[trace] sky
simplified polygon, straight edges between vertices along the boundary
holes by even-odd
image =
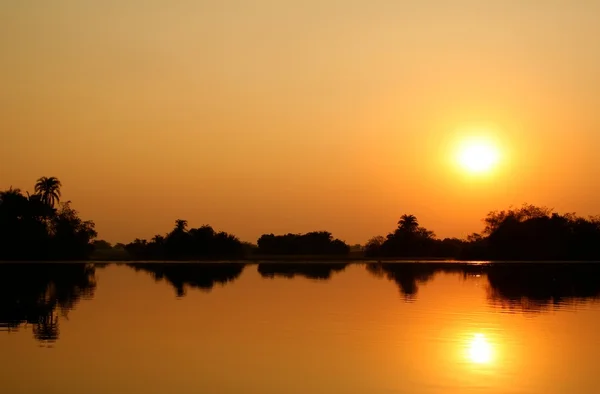
[[[24,0],[0,2],[0,190],[11,186],[31,191],[37,177],[56,176],[63,182],[63,200],[71,200],[83,218],[94,220],[100,238],[121,243],[169,231],[177,218],[187,219],[191,227],[207,224],[253,242],[262,234],[325,230],[352,244],[393,231],[400,215],[410,213],[440,237],[463,237],[484,227],[481,220],[489,211],[530,203],[585,215],[600,214],[600,110],[600,23],[600,0],[410,1],[384,0],[212,0],[102,0]],[[456,145],[481,136],[493,140],[501,158],[496,167],[485,174],[469,174],[455,164]]]

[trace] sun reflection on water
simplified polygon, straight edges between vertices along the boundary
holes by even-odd
[[[477,332],[469,342],[467,352],[468,359],[473,363],[478,364],[488,364],[492,362],[494,354],[493,349],[491,345],[485,335]]]

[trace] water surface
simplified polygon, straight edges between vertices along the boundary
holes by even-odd
[[[301,264],[246,264],[226,263],[202,264],[0,264],[0,392],[57,394],[104,393],[441,393],[553,393],[597,394],[600,386],[598,359],[600,351],[600,265],[590,264]]]

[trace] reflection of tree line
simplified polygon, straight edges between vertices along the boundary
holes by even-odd
[[[491,303],[505,306],[528,309],[529,307],[568,303],[574,301],[600,298],[600,265],[589,263],[541,263],[529,264],[507,263],[477,264],[443,263],[371,263],[365,265],[368,272],[378,277],[383,277],[396,283],[402,295],[408,299],[416,299],[419,287],[429,282],[439,273],[455,273],[466,277],[477,275],[487,277],[489,285],[488,297]],[[149,263],[147,264],[130,264],[135,270],[149,272],[157,281],[165,279],[175,288],[179,297],[185,295],[185,287],[211,290],[215,285],[230,283],[239,277],[247,264],[239,263],[217,263],[205,264],[183,263]],[[264,278],[289,278],[302,277],[315,280],[330,280],[335,273],[343,272],[350,264],[346,263],[262,263],[257,265],[257,272]]]
[[[35,338],[41,341],[50,342],[55,341],[59,335],[59,321],[61,316],[65,316],[82,298],[92,298],[96,287],[95,274],[95,269],[93,265],[63,263],[65,264],[0,264],[0,329],[9,330],[15,330],[24,325],[32,325]]]
[[[431,281],[437,273],[452,273],[464,276],[481,275],[488,280],[488,302],[504,308],[526,311],[546,309],[552,305],[560,305],[600,299],[600,265],[580,263],[544,263],[530,264],[502,263],[486,264],[428,263],[373,263],[365,264],[367,271],[376,276],[385,278],[397,284],[401,294],[408,300],[416,299],[420,287]],[[88,264],[0,264],[0,330],[15,330],[24,325],[32,325],[35,338],[41,341],[55,341],[59,335],[59,320],[83,298],[92,298],[96,287],[95,274],[96,266]],[[148,273],[157,281],[164,280],[172,286],[179,297],[185,296],[186,290],[194,288],[209,291],[217,285],[225,285],[238,279],[248,263],[158,263],[128,264],[136,271]],[[264,278],[294,278],[301,277],[316,280],[330,280],[335,273],[343,272],[350,263],[262,263],[257,265],[257,272]]]
[[[471,265],[448,263],[374,263],[366,265],[366,269],[372,274],[377,277],[383,277],[397,284],[402,295],[408,300],[414,300],[419,290],[419,286],[428,283],[438,273],[442,272],[447,273],[459,273],[465,276],[476,273],[480,274],[482,270],[481,265]]]
[[[241,263],[217,262],[219,263],[135,263],[128,265],[136,271],[147,272],[157,281],[164,280],[175,288],[178,297],[185,296],[187,288],[196,288],[206,291],[210,291],[217,285],[224,285],[237,280],[245,268],[249,264]],[[263,278],[273,278],[278,277],[293,278],[297,276],[318,280],[325,280],[330,279],[333,273],[342,271],[350,264],[346,263],[260,263],[256,269]]]
[[[490,303],[511,309],[530,310],[543,309],[551,305],[558,305],[600,299],[600,264],[588,263],[500,263],[478,264],[436,263],[378,263],[367,265],[367,270],[377,276],[386,278],[396,283],[402,295],[408,299],[415,299],[420,286],[432,280],[437,273],[453,273],[465,276],[481,275],[487,277],[488,285],[488,298]]]
[[[278,277],[293,278],[298,276],[316,280],[326,280],[330,279],[334,273],[344,271],[349,264],[347,263],[325,263],[308,262],[306,263],[262,263],[258,265],[258,271],[263,278],[273,278]]]
[[[225,284],[236,280],[241,274],[245,267],[245,263],[224,263],[141,263],[127,264],[136,271],[141,271],[149,273],[156,281],[166,281],[175,288],[178,297],[183,297],[186,293],[186,287],[195,288],[208,291],[218,284]]]
[[[600,265],[591,263],[569,264],[547,263],[539,264],[526,264],[513,267],[509,264],[497,264],[490,267],[487,271],[487,278],[489,283],[488,296],[492,303],[507,309],[528,310],[534,311],[544,309],[553,305],[558,306],[565,304],[571,304],[600,299]]]

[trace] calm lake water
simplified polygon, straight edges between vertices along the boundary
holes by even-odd
[[[0,392],[9,394],[202,393],[312,394],[317,393],[494,393],[595,394],[600,393],[600,265],[592,264],[306,264],[176,264],[0,264]]]

